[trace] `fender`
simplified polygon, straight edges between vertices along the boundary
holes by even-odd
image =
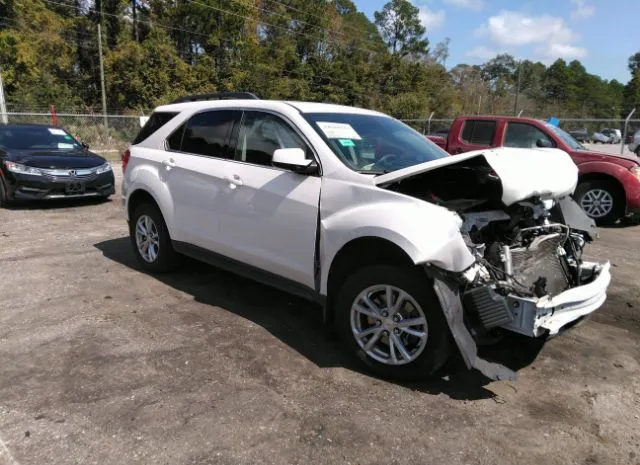
[[[590,161],[578,165],[579,172],[579,176],[592,173],[605,174],[615,178],[620,182],[622,182],[621,178],[626,174],[628,174],[629,170],[620,164],[604,161]]]
[[[331,201],[325,201],[321,214],[321,271],[320,294],[327,295],[328,276],[331,265],[338,252],[348,243],[355,239],[363,237],[375,237],[387,240],[401,247],[415,264],[431,264],[443,269],[456,272],[462,271],[472,265],[474,260],[460,233],[461,219],[454,213],[444,208],[402,195],[380,189],[374,189],[386,197],[384,201],[357,205],[353,208],[339,210],[334,215],[327,211],[327,206]],[[375,225],[371,218],[376,218]],[[375,249],[370,252],[375,255]]]
[[[174,206],[173,199],[166,183],[162,182],[162,176],[158,171],[146,165],[140,166],[130,166],[131,171],[127,174],[123,180],[123,186],[126,198],[125,207],[128,213],[129,200],[134,192],[138,190],[144,190],[154,198],[161,212],[170,235],[173,239],[177,239],[174,234],[175,230],[173,222],[174,214]]]
[[[625,193],[627,207],[631,207],[634,209],[640,208],[640,180],[625,166],[615,163],[604,161],[582,162],[578,167],[580,176],[593,173],[609,175],[617,180],[621,185]]]

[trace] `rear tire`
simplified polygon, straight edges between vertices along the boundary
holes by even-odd
[[[172,271],[179,265],[179,256],[173,248],[171,239],[163,217],[157,206],[148,203],[144,203],[136,207],[130,221],[130,239],[137,259],[144,270],[153,273],[160,273]]]
[[[613,181],[604,180],[582,181],[577,187],[574,194],[575,199],[588,216],[595,220],[597,225],[609,225],[613,224],[624,215],[625,204],[624,193]]]
[[[350,275],[338,292],[335,308],[335,322],[337,330],[347,349],[370,371],[380,377],[402,381],[424,380],[434,374],[447,360],[451,349],[450,331],[439,302],[426,276],[417,270],[399,266],[375,265],[365,267]],[[360,310],[372,303],[375,309],[369,306],[367,315]],[[391,295],[391,307],[387,303],[387,295]],[[368,334],[357,339],[357,332]]]

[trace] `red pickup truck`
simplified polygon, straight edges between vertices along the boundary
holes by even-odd
[[[640,166],[638,160],[588,150],[562,129],[544,121],[535,119],[501,116],[462,116],[454,120],[446,138],[438,136],[426,136],[433,142],[453,155],[474,150],[479,150],[494,147],[545,148],[558,148],[568,153],[579,168],[579,180],[574,196],[586,213],[600,225],[610,224],[627,215],[640,213]]]

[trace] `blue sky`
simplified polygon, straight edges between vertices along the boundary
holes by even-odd
[[[411,0],[414,5],[420,8],[421,17],[427,29],[427,35],[432,45],[447,37],[451,38],[449,59],[446,64],[448,68],[460,63],[476,64],[483,62],[499,53],[507,52],[519,58],[538,60],[548,64],[561,57],[568,61],[578,58],[590,73],[596,74],[606,79],[616,79],[625,84],[631,78],[627,66],[628,57],[640,50],[640,0],[427,0]],[[381,9],[388,0],[354,0],[358,8],[373,20],[373,12]]]

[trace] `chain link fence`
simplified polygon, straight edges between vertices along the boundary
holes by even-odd
[[[560,119],[560,127],[566,131],[579,130],[585,129],[590,135],[605,128],[618,129],[623,131],[625,123],[625,119],[585,119],[570,118],[566,119]],[[424,134],[437,134],[449,129],[454,119],[437,119],[404,119],[402,121]],[[640,119],[631,119],[629,122],[627,132],[631,134],[640,129]]]
[[[118,115],[87,114],[71,113],[30,113],[8,112],[7,117],[8,123],[21,123],[54,125],[65,129],[77,139],[89,145],[92,151],[106,154],[111,153],[115,155],[125,150],[140,130],[141,125],[140,116]]]

